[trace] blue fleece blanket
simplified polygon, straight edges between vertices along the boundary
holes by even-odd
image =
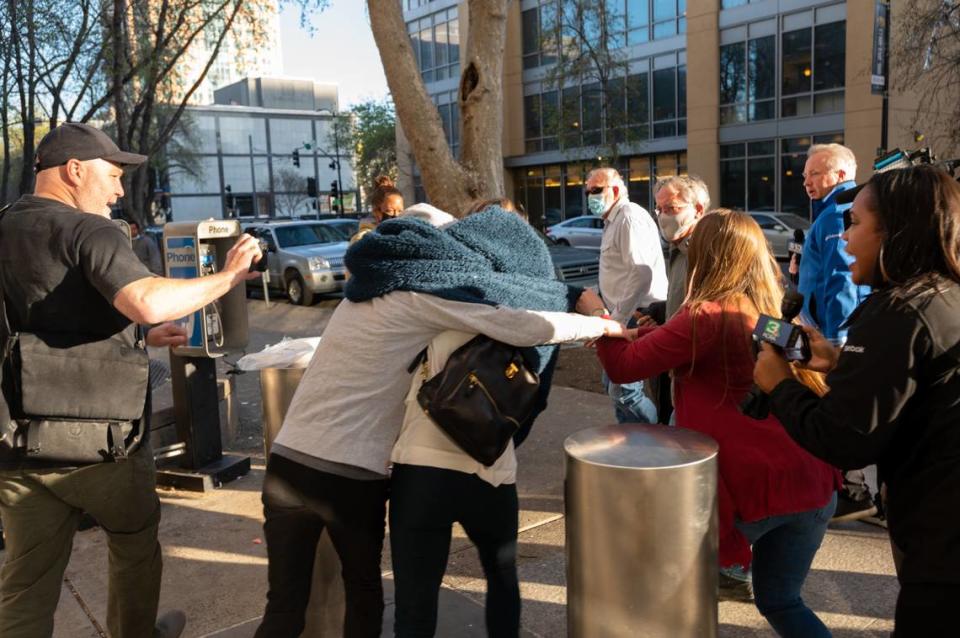
[[[544,242],[526,222],[516,215],[495,206],[467,217],[441,230],[413,217],[386,221],[351,247],[346,253],[345,264],[350,273],[344,294],[350,301],[361,302],[396,291],[411,291],[424,293],[455,301],[505,306],[540,311],[572,312],[581,291],[557,281],[551,258]],[[557,346],[541,346],[523,351],[527,364],[541,375],[541,400],[535,414],[545,408],[557,352]],[[530,427],[527,423],[518,439],[522,441]]]

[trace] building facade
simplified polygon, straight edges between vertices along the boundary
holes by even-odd
[[[168,148],[168,168],[163,180],[164,190],[169,194],[171,219],[177,221],[215,217],[294,217],[332,212],[334,206],[342,204],[343,212],[355,212],[359,201],[349,148],[342,147],[332,134],[334,117],[338,109],[337,86],[286,78],[249,78],[215,91],[214,105],[187,107],[184,130]],[[335,185],[341,198],[334,200],[331,195]],[[311,183],[317,192],[311,194]]]
[[[196,91],[190,97],[189,104],[204,105],[213,103],[216,88],[228,85],[247,77],[266,76],[278,76],[282,71],[279,3],[275,0],[262,0],[244,7],[244,17],[235,19],[233,27],[225,36],[217,55]],[[223,16],[210,25],[209,29],[193,42],[178,65],[180,91],[185,92],[197,81],[210,59],[218,37],[223,28]],[[182,100],[182,94],[174,94],[173,100]]]
[[[504,162],[508,195],[525,205],[533,222],[549,224],[584,213],[583,181],[589,169],[600,164],[618,166],[627,182],[632,201],[652,208],[652,183],[668,175],[694,173],[706,180],[714,204],[754,211],[782,211],[808,215],[809,203],[801,184],[807,148],[813,143],[840,142],[853,148],[863,172],[868,172],[880,144],[882,97],[871,93],[870,71],[874,2],[865,0],[613,0],[602,2],[544,0],[522,0],[510,4],[504,65]],[[459,23],[466,20],[467,3],[454,0],[403,0],[408,29],[429,94],[434,95],[452,146],[458,142],[456,92],[459,68]],[[895,95],[890,98],[890,148],[916,146],[907,124],[913,106]],[[400,184],[419,201],[423,198],[415,165],[409,159]],[[599,47],[607,53],[603,63],[572,63]],[[397,141],[401,160],[410,153],[400,134]]]

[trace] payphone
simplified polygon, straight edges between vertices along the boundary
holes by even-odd
[[[246,348],[249,332],[245,288],[239,284],[221,297],[180,320],[187,330],[187,345],[170,349],[171,375],[178,442],[160,455],[178,461],[179,469],[161,468],[157,476],[158,484],[199,491],[214,487],[249,472],[250,458],[222,454],[216,358]],[[237,220],[208,219],[199,221],[170,222],[164,226],[163,251],[167,277],[189,279],[214,275],[224,268],[227,254],[243,232]]]

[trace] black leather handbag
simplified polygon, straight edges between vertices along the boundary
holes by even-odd
[[[533,412],[538,395],[539,376],[528,367],[519,348],[479,335],[452,352],[442,371],[423,383],[417,395],[418,403],[441,429],[466,453],[486,467],[493,465],[506,449],[512,437]],[[425,360],[426,350],[412,363],[411,368]]]

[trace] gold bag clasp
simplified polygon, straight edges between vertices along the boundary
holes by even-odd
[[[513,379],[519,371],[519,367],[515,363],[511,362],[506,368],[504,374],[509,379]]]

